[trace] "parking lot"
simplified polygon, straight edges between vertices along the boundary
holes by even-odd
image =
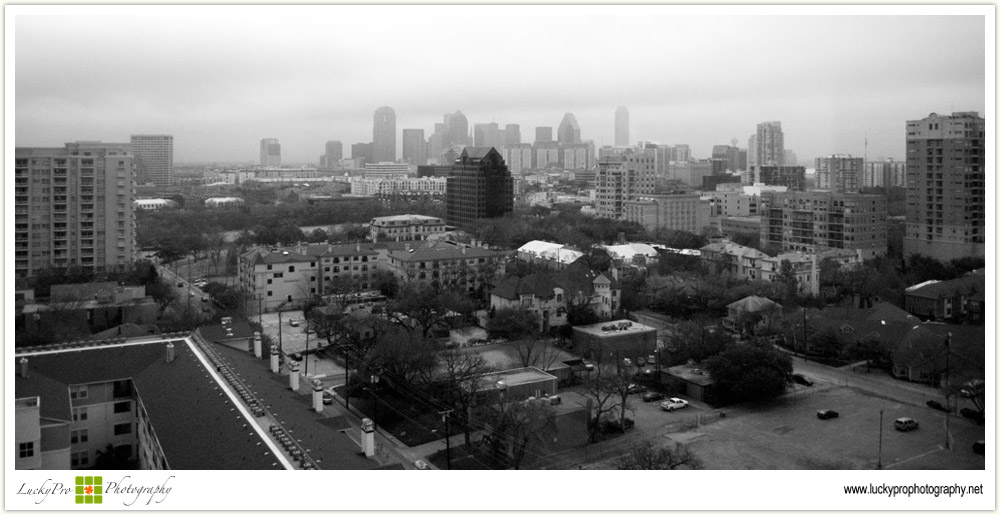
[[[881,462],[885,469],[985,469],[985,457],[972,451],[973,442],[985,438],[985,427],[960,417],[950,416],[951,450],[945,449],[945,413],[881,398],[850,387],[826,384],[813,387],[796,386],[793,392],[767,405],[755,408],[741,407],[731,410],[726,418],[718,418],[683,436],[688,445],[703,461],[706,469],[875,469],[879,458],[879,416],[882,409]],[[919,429],[905,433],[894,430],[893,420],[907,416],[918,421]],[[830,408],[839,412],[839,418],[824,420],[817,419],[816,411]]]
[[[285,354],[300,353],[306,351],[306,327],[302,310],[282,312],[280,318],[280,334],[281,348]],[[344,369],[331,360],[323,359],[311,354],[306,356],[301,363],[305,366],[306,360],[308,360],[308,369],[310,377],[318,378],[328,385],[335,385],[342,384],[344,379]],[[278,313],[263,313],[261,317],[261,324],[265,334],[269,335],[276,345],[279,341],[279,318]],[[316,339],[315,332],[309,336],[309,350],[327,342]],[[289,320],[294,320],[298,321],[298,326],[291,326]]]

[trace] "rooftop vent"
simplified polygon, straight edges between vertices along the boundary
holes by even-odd
[[[28,378],[28,358],[22,357],[19,361],[19,375],[23,378]]]
[[[172,342],[168,342],[166,346],[166,362],[168,363],[172,362],[175,358],[175,347]]]

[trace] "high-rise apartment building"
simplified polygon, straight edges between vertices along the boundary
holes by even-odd
[[[564,116],[558,129],[558,142],[562,144],[566,144],[581,143],[581,133],[579,125],[575,117],[572,113],[566,113]]]
[[[865,162],[862,187],[906,187],[906,163],[894,161],[892,158],[885,161],[879,161]]]
[[[403,129],[402,133],[403,143],[403,159],[407,164],[420,166],[426,165],[427,159],[427,151],[428,145],[424,138],[424,133],[423,129]]]
[[[919,254],[941,260],[985,255],[986,229],[986,173],[985,120],[975,112],[955,112],[950,116],[931,114],[924,119],[907,121],[906,146],[906,232],[904,242],[904,255]]]
[[[691,154],[690,149],[688,144],[678,144],[669,148],[671,148],[671,161],[680,162],[686,162],[691,160]]]
[[[856,192],[861,189],[864,166],[863,158],[837,154],[825,157],[816,158],[816,188],[842,192]]]
[[[396,116],[394,110],[390,107],[384,106],[377,109],[374,114],[373,136],[374,156],[374,160],[378,162],[394,162],[396,159]]]
[[[136,169],[136,182],[140,184],[147,184],[151,183],[158,187],[170,187],[173,183],[173,135],[131,135],[131,141]]]
[[[886,196],[826,191],[794,192],[762,192],[760,204],[761,226],[760,241],[762,245],[775,245],[785,252],[792,251],[819,252],[829,249],[846,249],[859,252],[863,260],[885,255],[887,251],[886,225],[887,209]]]
[[[511,173],[514,174],[520,174],[528,169],[532,168],[532,145],[525,143],[519,144],[512,144],[504,146],[501,150],[501,154]]]
[[[628,147],[630,138],[629,133],[630,120],[628,108],[624,106],[618,106],[615,112],[615,147]]]
[[[655,190],[655,159],[653,151],[629,151],[619,155],[610,155],[600,159],[595,180],[596,190],[596,213],[599,218],[623,219],[625,203],[643,195],[652,195]]]
[[[513,211],[513,179],[500,153],[495,148],[466,147],[455,162],[451,176],[447,178],[446,210],[448,224],[468,225],[480,219],[498,217]]]
[[[797,155],[794,151],[789,149],[785,149],[784,152],[783,164],[787,166],[798,166],[798,159]]]
[[[134,159],[131,145],[126,143],[75,142],[66,144],[64,148],[15,148],[15,218],[14,222],[15,272],[18,277],[29,277],[46,268],[80,267],[97,272],[131,264],[135,258]]]
[[[758,124],[756,134],[751,136],[752,140],[754,159],[750,164],[755,165],[783,165],[785,156],[784,149],[784,139],[780,121],[772,121]]]
[[[260,145],[260,166],[265,167],[280,167],[281,163],[281,148],[278,139],[272,138],[266,138],[261,140]]]

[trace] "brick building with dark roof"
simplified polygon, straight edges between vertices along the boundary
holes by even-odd
[[[259,433],[252,428],[255,423],[247,418],[204,363],[188,339],[162,340],[147,339],[143,341],[22,353],[16,355],[15,402],[16,469],[82,469],[95,468],[184,469],[272,469],[281,467]]]
[[[981,323],[985,316],[985,296],[986,286],[984,273],[973,272],[952,280],[934,282],[909,288],[905,293],[905,305],[908,312],[924,319],[933,320],[967,320]]]

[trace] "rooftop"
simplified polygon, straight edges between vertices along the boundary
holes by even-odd
[[[248,420],[233,410],[235,406],[203,364],[187,339],[169,340],[174,344],[175,360],[166,363],[166,340],[148,339],[118,344],[18,354],[16,358],[26,357],[28,361],[28,377],[15,376],[15,398],[40,397],[41,417],[68,422],[72,419],[68,385],[131,379],[138,398],[144,406],[171,469],[272,469],[276,458],[264,454],[267,448],[258,434],[246,428]]]
[[[515,369],[499,372],[494,375],[498,381],[502,381],[509,386],[528,384],[536,382],[556,379],[556,377],[535,367],[527,367],[523,368]],[[496,388],[495,383],[492,387]]]
[[[640,323],[625,319],[582,326],[576,326],[572,329],[591,334],[601,336],[610,336],[622,334],[631,334],[649,331],[655,332],[654,328]]]

